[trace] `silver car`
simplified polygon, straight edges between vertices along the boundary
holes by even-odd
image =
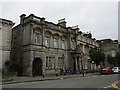
[[[112,69],[113,73],[120,73],[120,67],[113,67]]]

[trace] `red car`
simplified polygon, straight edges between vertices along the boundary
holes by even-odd
[[[108,74],[106,75],[113,73],[112,68],[108,67],[107,67],[105,68],[104,68],[100,70],[100,74]]]

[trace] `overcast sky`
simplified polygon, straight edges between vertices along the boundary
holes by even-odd
[[[100,39],[104,39],[109,38],[114,39],[112,40],[118,39],[118,2],[2,2],[1,5],[2,5],[0,9],[1,9],[1,12],[0,17],[3,18],[11,20],[17,24],[14,25],[17,25],[18,24],[20,19],[19,16],[24,13],[25,14],[28,16],[28,15],[32,13],[37,16],[41,17],[45,17],[47,21],[55,23],[57,23],[59,19],[64,18],[65,18],[67,22],[67,26],[70,26],[79,25],[80,30],[84,32],[89,32],[90,30],[93,35],[93,38]]]

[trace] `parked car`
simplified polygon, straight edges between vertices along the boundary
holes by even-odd
[[[113,73],[120,73],[120,67],[113,67],[112,69]]]
[[[112,74],[113,72],[111,67],[108,67],[104,68],[100,70],[100,74],[106,74],[109,75],[107,74]]]

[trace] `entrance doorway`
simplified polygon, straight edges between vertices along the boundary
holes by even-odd
[[[41,76],[42,74],[42,63],[43,65],[42,60],[41,58],[34,58],[33,65],[32,71],[33,70],[34,71],[34,75],[37,76]]]

